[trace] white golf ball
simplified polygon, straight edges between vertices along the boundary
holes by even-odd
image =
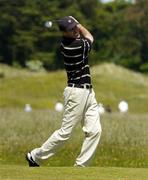
[[[24,111],[27,112],[31,112],[32,110],[32,108],[30,104],[25,104],[25,106]]]
[[[62,112],[64,108],[63,104],[59,102],[57,102],[55,106],[55,110],[58,112]]]
[[[103,104],[99,103],[98,106],[99,114],[104,114],[105,112],[105,108],[104,110]]]
[[[124,101],[121,101],[118,106],[120,112],[124,112],[123,113],[128,111],[128,103]]]
[[[52,22],[50,21],[46,21],[45,23],[45,27],[49,28],[52,27]]]

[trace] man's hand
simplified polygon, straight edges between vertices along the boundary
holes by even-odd
[[[73,16],[68,16],[71,17],[76,23],[80,24],[79,23]]]
[[[77,27],[78,28],[81,35],[86,38],[90,40],[92,44],[94,40],[94,39],[92,35],[85,27],[80,24],[78,24]]]

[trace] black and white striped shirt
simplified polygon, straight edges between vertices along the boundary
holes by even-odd
[[[88,62],[88,55],[91,49],[91,42],[89,39],[83,38],[76,38],[78,39],[68,38],[64,37],[61,43],[61,53],[64,58],[64,63],[67,74],[68,80],[68,85],[69,83],[80,84],[91,84],[91,80],[89,67]]]

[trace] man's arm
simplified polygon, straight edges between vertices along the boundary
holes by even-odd
[[[81,35],[86,38],[90,40],[92,44],[94,40],[94,39],[92,35],[85,27],[80,24],[78,24],[77,27],[79,30]]]
[[[75,20],[75,22],[79,23],[77,24],[77,28],[78,28],[81,35],[86,38],[90,40],[92,44],[94,40],[94,39],[91,33],[83,26],[72,16],[69,16]]]

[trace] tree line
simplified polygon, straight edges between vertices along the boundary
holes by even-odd
[[[92,65],[107,61],[108,62],[113,62],[134,70],[144,72],[148,72],[148,23],[147,19],[148,11],[148,0],[137,0],[134,4],[121,0],[116,0],[110,3],[104,4],[96,0],[66,0],[62,1],[56,0],[24,0],[0,0],[0,62],[19,67],[28,67],[34,69],[44,68],[48,70],[54,70],[64,67],[59,54],[59,43],[61,36],[58,29],[58,26],[54,22],[52,28],[48,29],[44,25],[47,20],[54,20],[69,15],[73,16],[91,31],[95,39],[90,59],[90,64]]]

